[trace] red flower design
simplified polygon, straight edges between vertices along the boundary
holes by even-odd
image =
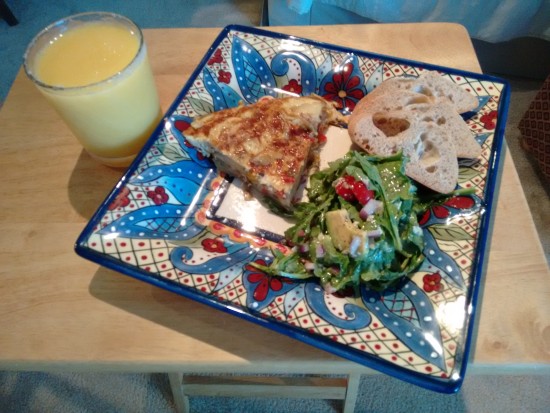
[[[130,191],[127,187],[124,187],[117,195],[113,201],[108,207],[109,210],[114,210],[118,208],[123,208],[129,205],[130,201],[129,197]]]
[[[147,197],[153,200],[153,202],[157,205],[162,205],[166,203],[168,201],[169,197],[166,193],[164,188],[160,186],[158,186],[152,191],[148,191],[147,193]]]
[[[450,215],[450,211],[445,207],[440,205],[437,205],[426,211],[419,221],[419,225],[424,225],[430,218],[432,214],[436,217],[440,219],[444,219],[448,217]]]
[[[176,120],[174,123],[174,127],[181,132],[182,132],[189,128],[190,127],[190,123],[186,121],[182,120]]]
[[[497,111],[492,111],[490,112],[485,114],[480,117],[480,121],[482,122],[485,129],[493,130],[496,127]]]
[[[283,90],[293,93],[297,94],[301,94],[302,92],[302,87],[298,82],[296,79],[291,79],[287,85],[283,86]]]
[[[247,275],[247,279],[250,283],[257,284],[254,289],[253,296],[256,301],[260,302],[266,299],[270,290],[273,291],[280,291],[283,287],[283,280],[277,277],[274,277],[259,271],[254,267],[248,264],[245,268],[251,272]],[[256,262],[261,265],[266,266],[266,262],[263,260],[257,260]]]
[[[228,84],[230,83],[231,77],[231,73],[220,69],[218,72],[218,81],[221,82]]]
[[[463,196],[456,196],[449,199],[442,204],[444,205],[437,205],[431,208],[423,214],[419,221],[419,225],[424,225],[430,218],[432,214],[437,218],[444,219],[450,216],[450,212],[449,207],[462,210],[471,208],[475,205],[475,201],[471,197]]]
[[[428,210],[424,212],[422,216],[419,220],[418,222],[420,226],[422,226],[427,223],[431,215],[431,214],[430,210]]]
[[[227,252],[227,249],[222,241],[218,239],[211,238],[207,238],[203,240],[202,239],[201,244],[206,251],[209,252],[223,253]]]
[[[334,73],[332,77],[332,82],[327,83],[324,88],[326,93],[322,96],[328,100],[336,102],[339,108],[346,108],[350,110],[354,109],[356,104],[365,94],[361,86],[360,78],[357,76],[352,76],[353,70],[353,64],[347,63],[339,70]]]
[[[217,49],[212,56],[208,61],[207,65],[212,65],[218,63],[222,63],[223,61],[222,53],[221,49]]]
[[[453,208],[460,209],[468,209],[472,208],[475,204],[475,202],[473,198],[464,196],[456,196],[447,200],[444,204]]]
[[[429,292],[439,292],[443,290],[443,284],[441,284],[442,276],[438,273],[431,273],[433,274],[428,274],[424,275],[423,280],[423,287],[424,291]]]
[[[441,219],[447,218],[450,214],[450,213],[449,209],[445,208],[444,206],[438,205],[436,207],[435,205],[432,209],[433,214],[438,218]]]

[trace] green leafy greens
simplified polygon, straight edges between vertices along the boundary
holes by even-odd
[[[416,188],[412,181],[403,173],[403,159],[401,154],[383,158],[350,151],[346,156],[330,164],[328,168],[317,172],[311,176],[307,193],[308,201],[297,204],[294,213],[295,224],[284,233],[289,244],[295,247],[287,256],[274,249],[274,259],[270,266],[257,266],[268,274],[300,279],[318,277],[327,291],[336,291],[351,287],[357,288],[361,282],[367,283],[373,288],[382,289],[415,270],[424,258],[422,252],[424,244],[422,231],[418,225],[415,204]],[[359,202],[366,190],[372,196],[373,202]],[[356,191],[359,185],[362,193]],[[343,183],[344,178],[349,184]]]

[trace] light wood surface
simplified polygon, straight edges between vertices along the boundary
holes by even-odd
[[[74,242],[87,221],[124,172],[97,164],[81,148],[64,125],[21,71],[0,113],[0,163],[2,167],[0,231],[0,369],[29,370],[197,372],[213,370],[220,372],[288,372],[365,371],[363,367],[243,320],[98,266],[79,257],[73,251]],[[509,371],[542,371],[550,366],[550,274],[512,161],[507,154],[504,164],[484,287],[476,342],[472,349],[474,370],[486,372]],[[350,47],[473,71],[481,70],[464,27],[452,24],[424,23],[396,25],[369,25],[272,28],[277,31]],[[144,31],[163,106],[166,111],[221,29],[157,29]]]

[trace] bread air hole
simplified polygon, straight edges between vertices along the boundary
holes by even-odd
[[[417,153],[419,157],[419,161],[422,167],[426,172],[431,173],[436,172],[438,168],[437,163],[440,158],[438,147],[434,145],[429,136],[428,133],[422,133],[416,143],[415,148]]]
[[[413,90],[414,92],[419,93],[426,96],[427,97],[432,97],[433,95],[432,91],[428,88],[422,85],[417,85]]]
[[[406,104],[406,106],[408,106],[416,104],[428,104],[430,103],[430,99],[426,96],[422,94],[420,95],[414,96],[409,99]]]
[[[424,122],[434,122],[438,125],[443,125],[446,123],[446,119],[444,117],[440,117],[435,120],[435,119],[429,116],[425,116],[422,120]]]
[[[410,128],[410,123],[406,119],[398,118],[394,118],[388,117],[383,113],[375,113],[373,116],[373,120],[374,126],[380,130],[388,137],[393,137],[406,130]]]

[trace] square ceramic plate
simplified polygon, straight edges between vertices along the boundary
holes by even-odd
[[[136,160],[97,211],[76,242],[78,254],[99,264],[233,314],[335,354],[429,389],[442,392],[455,392],[463,382],[472,336],[477,296],[482,278],[509,93],[507,83],[492,77],[383,56],[241,26],[228,26],[219,35]],[[270,213],[258,201],[246,199],[236,181],[231,182],[220,175],[212,164],[185,141],[184,131],[194,117],[237,105],[241,101],[250,104],[265,96],[281,96],[287,93],[307,94],[316,93],[338,103],[344,112],[352,111],[356,103],[384,80],[396,76],[416,76],[426,70],[435,70],[479,98],[479,108],[465,116],[468,126],[484,150],[477,161],[460,161],[459,187],[474,189],[474,195],[454,197],[443,205],[428,211],[420,219],[425,238],[425,261],[417,272],[394,289],[380,293],[363,288],[360,297],[328,294],[320,287],[317,281],[298,282],[266,276],[247,264],[253,261],[270,262],[272,248],[288,249],[279,242],[290,223]],[[325,163],[346,153],[352,145],[345,129],[331,128],[321,159]]]

